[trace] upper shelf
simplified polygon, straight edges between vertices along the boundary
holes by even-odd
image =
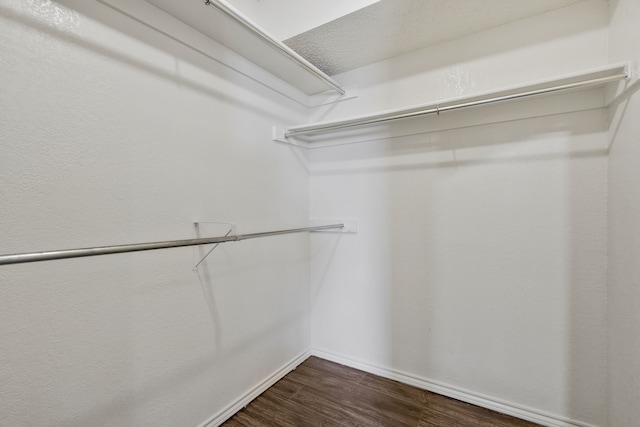
[[[463,97],[452,98],[424,104],[343,119],[288,127],[284,129],[274,129],[274,140],[281,142],[289,142],[287,138],[296,138],[346,130],[359,126],[370,125],[434,114],[438,115],[451,111],[521,99],[550,95],[572,91],[585,90],[604,86],[608,84],[630,78],[630,63],[621,63],[577,73],[531,83]],[[603,97],[602,106],[606,105]]]
[[[243,56],[269,72],[309,95],[315,94],[331,89],[343,94],[345,93],[338,83],[287,46],[275,39],[264,30],[238,11],[221,0],[192,0],[186,1],[164,0],[145,0],[148,2],[212,39]]]

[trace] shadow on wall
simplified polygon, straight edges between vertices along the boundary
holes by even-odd
[[[142,71],[184,86],[222,101],[276,120],[281,120],[281,117],[273,115],[272,109],[256,107],[256,103],[231,94],[219,89],[214,83],[208,84],[202,80],[197,80],[180,70],[181,66],[190,64],[218,76],[227,81],[234,82],[243,78],[243,86],[250,87],[253,93],[265,93],[267,89],[250,78],[241,76],[238,72],[229,68],[214,58],[198,52],[178,41],[147,26],[140,22],[98,2],[74,2],[73,9],[67,10],[51,2],[44,2],[47,8],[56,7],[54,11],[47,10],[42,12],[44,19],[39,20],[37,14],[28,9],[22,13],[8,7],[0,6],[0,14],[8,18],[33,28],[43,33],[121,63],[130,65]],[[156,48],[173,56],[173,67],[160,67],[157,61],[146,61],[142,58],[132,56],[127,49],[117,50],[110,44],[84,37],[80,30],[72,27],[73,14],[82,13],[82,14],[122,33]],[[60,16],[69,13],[69,22],[51,23],[45,19],[50,15]]]
[[[359,218],[359,233],[351,239],[342,239],[335,252],[339,255],[323,274],[322,292],[313,302],[320,314],[316,318],[314,346],[372,364],[398,370],[495,399],[599,425],[604,423],[606,340],[605,322],[607,127],[606,113],[601,109],[437,132],[403,141],[394,139],[315,150],[311,154],[312,199],[332,195],[326,204],[312,200],[312,214],[343,215]],[[316,324],[323,315],[331,328],[331,332]]]
[[[298,312],[281,318],[275,323],[263,325],[250,336],[245,337],[239,344],[222,348],[215,352],[190,361],[177,369],[145,382],[143,386],[119,394],[117,398],[108,402],[101,402],[100,407],[93,407],[86,413],[74,416],[63,423],[63,425],[89,426],[108,425],[114,422],[114,413],[119,421],[131,425],[136,425],[136,421],[140,418],[139,413],[143,411],[147,404],[165,399],[173,393],[197,383],[199,378],[207,377],[209,372],[219,370],[219,367],[232,365],[233,360],[245,351],[259,343],[266,344],[272,334],[270,332],[282,330],[293,322],[297,322],[306,313]],[[225,389],[218,385],[212,384],[210,389]],[[229,396],[225,394],[220,401],[228,402]],[[179,404],[175,402],[166,404],[171,405]],[[212,403],[212,408],[216,406]]]
[[[625,93],[621,96],[611,105],[611,109],[614,111],[621,108],[620,115],[612,114],[613,117],[617,117],[617,120],[610,125],[613,130],[608,149],[610,152],[614,143],[618,138],[618,134],[621,126],[624,123],[629,102],[631,97],[640,90],[640,79],[632,83],[632,84],[625,88]]]
[[[338,233],[322,233],[324,236],[320,234],[314,237],[311,243],[310,257],[314,260],[314,271],[312,274],[314,278],[314,285],[311,290],[311,301],[316,301],[319,295],[322,291],[323,284],[326,283],[327,277],[331,264],[335,259],[337,250],[342,236]],[[310,310],[314,310],[313,304]]]
[[[310,172],[312,176],[331,175],[340,173],[349,174],[403,170],[455,167],[467,165],[496,164],[518,161],[526,162],[557,159],[601,156],[606,153],[606,147],[590,144],[576,144],[566,147],[562,143],[566,137],[576,137],[604,131],[601,119],[585,121],[581,113],[568,113],[553,116],[512,120],[502,123],[474,125],[441,131],[435,131],[392,138],[371,139],[366,142],[312,150]],[[533,141],[527,145],[522,144],[513,146],[514,141]],[[426,118],[424,126],[429,127],[428,121],[435,118]],[[514,147],[505,151],[506,146]]]
[[[438,380],[512,402],[536,402],[527,406],[583,421],[603,424],[606,347],[606,149],[601,137],[607,130],[603,111],[590,116],[575,114],[450,133],[441,138],[456,148],[457,158],[440,164],[449,170],[394,169],[390,176],[389,224],[395,225],[390,233],[391,251],[391,295],[393,364]],[[547,121],[569,119],[563,132],[538,133]]]

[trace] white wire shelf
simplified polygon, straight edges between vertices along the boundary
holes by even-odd
[[[458,110],[517,100],[576,91],[588,90],[631,79],[631,67],[629,63],[619,63],[568,75],[476,94],[469,96],[445,99],[433,102],[369,114],[361,115],[339,120],[326,121],[283,128],[274,127],[272,136],[274,141],[290,144],[301,147],[310,147],[315,141],[333,137],[337,133],[347,131],[355,128],[430,115],[439,115]],[[305,142],[306,137],[314,137],[312,142]],[[601,107],[607,106],[603,95]]]

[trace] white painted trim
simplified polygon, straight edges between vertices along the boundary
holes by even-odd
[[[550,427],[600,427],[593,424],[586,423],[538,410],[471,391],[465,389],[415,375],[399,370],[378,366],[374,364],[320,349],[311,349],[302,353],[277,370],[213,416],[197,427],[217,427],[226,421],[261,394],[307,359],[311,355],[386,378],[394,380],[429,391],[522,419]]]
[[[502,413],[550,427],[598,427],[598,426],[541,411],[457,387],[394,369],[379,366],[363,361],[340,355],[320,349],[315,348],[311,350],[311,355],[386,378],[398,381],[419,388]]]
[[[197,427],[215,427],[219,426],[226,421],[261,394],[293,370],[310,356],[310,351],[307,350],[296,357],[267,377],[255,386],[250,389],[237,399],[228,405],[220,411],[201,424]]]

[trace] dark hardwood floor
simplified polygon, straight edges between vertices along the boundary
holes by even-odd
[[[266,391],[225,423],[223,427],[294,426],[373,426],[454,427],[458,426],[529,427],[535,424],[383,378],[315,357],[310,357],[297,368]]]

